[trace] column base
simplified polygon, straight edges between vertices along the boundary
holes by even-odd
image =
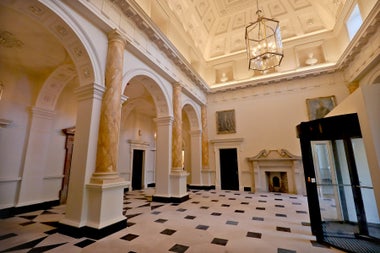
[[[98,240],[112,234],[121,230],[127,227],[127,219],[123,220],[108,226],[101,229],[98,229],[86,226],[82,227],[78,227],[72,226],[62,223],[61,222],[58,226],[58,232],[65,235],[76,238],[80,238],[85,237],[93,239]]]
[[[91,183],[86,185],[88,196],[88,209],[87,226],[93,228],[97,229],[101,229],[117,223],[119,222],[126,221],[126,217],[123,214],[123,204],[124,188],[128,187],[127,182],[120,178],[118,180],[112,180],[111,179],[112,183],[104,181],[99,184]]]
[[[203,168],[201,172],[202,178],[202,182],[204,186],[214,186],[215,188],[215,175],[216,171],[215,170],[207,169]]]
[[[172,170],[170,174],[170,175],[171,197],[178,198],[182,198],[187,195],[188,195],[187,190],[187,176],[190,174],[183,170]]]

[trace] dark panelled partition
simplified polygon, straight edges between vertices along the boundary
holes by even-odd
[[[367,216],[373,221],[371,214],[366,213],[366,207],[377,203],[368,203],[368,198],[373,190],[370,173],[366,173],[365,184],[358,178],[363,176],[363,172],[368,166],[355,160],[355,152],[353,143],[363,143],[359,121],[357,114],[347,114],[338,116],[324,118],[302,123],[297,126],[297,136],[300,140],[308,202],[312,233],[316,236],[318,242],[325,242],[349,252],[369,252],[380,249],[378,238],[372,237],[369,231],[369,225],[372,232],[374,227],[380,231],[380,222],[368,223]],[[365,150],[359,148],[355,151],[365,155]],[[360,243],[360,240],[366,240],[365,244]],[[362,201],[367,198],[367,202]]]

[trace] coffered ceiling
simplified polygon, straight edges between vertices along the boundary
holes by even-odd
[[[234,54],[245,50],[244,31],[244,27],[251,22],[254,22],[257,18],[256,12],[258,6],[263,12],[265,17],[276,19],[280,21],[281,34],[284,41],[296,39],[301,37],[326,31],[333,29],[339,14],[346,0],[258,0],[216,0],[171,0],[169,1],[159,0],[160,6],[168,12],[172,12],[183,28],[190,36],[196,47],[203,56],[205,60],[209,60]]]

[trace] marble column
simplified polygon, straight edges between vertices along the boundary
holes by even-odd
[[[121,115],[122,76],[124,52],[125,43],[122,37],[114,30],[108,34],[108,47],[105,80],[105,90],[102,102],[99,129],[97,148],[96,165],[95,171],[91,179],[91,183],[105,183],[115,181],[120,181],[120,177],[118,176],[117,169],[119,138]]]
[[[354,82],[350,82],[347,86],[348,89],[350,94],[352,94],[359,86],[359,82],[357,81],[352,81]]]
[[[87,226],[96,229],[103,229],[112,225],[125,226],[125,218],[122,213],[123,209],[123,200],[124,190],[128,185],[126,181],[118,174],[117,169],[119,138],[121,115],[121,109],[122,101],[125,100],[122,96],[122,81],[125,41],[115,29],[108,34],[108,47],[105,78],[105,90],[102,101],[98,135],[96,164],[95,171],[90,179],[90,183],[86,185],[88,196],[88,209]]]
[[[206,105],[202,105],[201,108],[201,113],[202,133],[202,181],[203,185],[208,186],[210,186],[214,184],[215,178],[215,170],[210,170],[209,165],[209,151],[208,136],[207,115],[207,109]]]
[[[173,88],[173,111],[174,117],[172,129],[172,170],[175,171],[179,171],[183,170],[182,165],[182,121],[181,98],[181,92],[182,88],[181,88],[180,84],[176,83]]]
[[[202,133],[202,167],[204,170],[208,170],[209,168],[209,154],[208,139],[208,135],[207,116],[207,110],[206,105],[202,105],[201,108],[201,113]]]
[[[187,180],[188,173],[182,169],[182,118],[181,97],[182,87],[177,83],[173,85],[173,113],[174,115],[172,133],[172,167],[170,175],[171,198],[175,201],[180,201],[188,199],[187,188]]]

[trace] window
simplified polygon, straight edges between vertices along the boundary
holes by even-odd
[[[362,18],[360,14],[360,10],[359,9],[358,4],[356,4],[351,14],[346,23],[346,26],[347,28],[350,41],[351,41],[359,29],[362,24]]]

